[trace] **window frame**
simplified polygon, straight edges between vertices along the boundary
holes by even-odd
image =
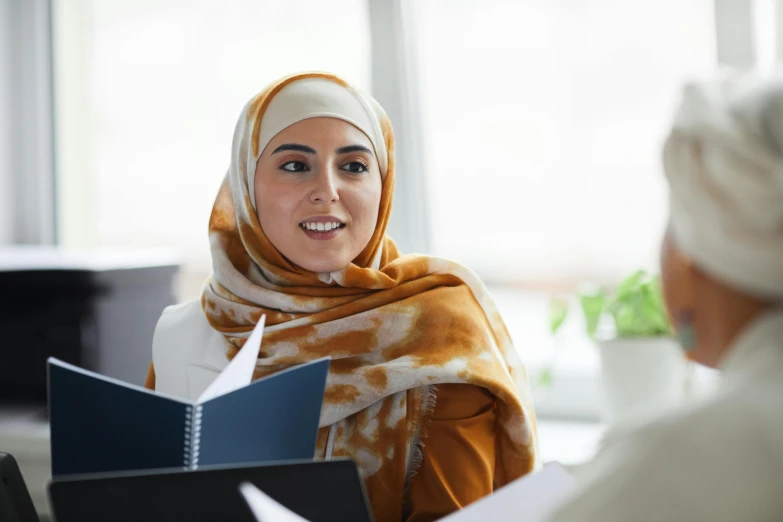
[[[0,51],[6,59],[0,63],[0,101],[9,115],[5,120],[2,138],[6,140],[4,157],[0,162],[0,176],[6,194],[4,204],[0,205],[4,223],[8,223],[5,230],[0,230],[0,244],[55,244],[57,239],[55,188],[54,117],[51,0],[3,0],[6,29],[0,43]]]

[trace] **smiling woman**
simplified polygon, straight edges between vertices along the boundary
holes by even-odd
[[[468,269],[443,259],[401,255],[386,233],[394,188],[394,140],[389,118],[374,99],[337,77],[323,73],[307,73],[281,79],[247,103],[236,125],[230,166],[214,205],[210,221],[213,273],[204,286],[201,299],[167,308],[158,323],[153,344],[153,363],[146,385],[169,395],[195,397],[210,383],[197,375],[217,374],[241,348],[262,315],[267,318],[263,344],[258,356],[256,378],[327,355],[331,360],[314,457],[348,457],[360,466],[376,521],[385,522],[436,520],[536,468],[538,459],[535,418],[524,369],[498,312],[483,284]]]

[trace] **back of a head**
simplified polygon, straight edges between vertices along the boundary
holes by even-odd
[[[777,77],[765,82],[759,82],[748,85],[745,91],[738,93],[732,107],[733,112],[738,122],[746,126],[749,133],[754,133],[758,135],[763,144],[771,155],[776,156],[778,160],[783,160],[783,77]],[[778,183],[783,183],[783,179],[778,179]]]
[[[783,300],[783,77],[762,77],[746,74],[728,74],[717,80],[690,84],[685,88],[682,101],[664,148],[664,169],[670,185],[671,229],[679,249],[704,271],[721,282],[755,297],[777,301]]]

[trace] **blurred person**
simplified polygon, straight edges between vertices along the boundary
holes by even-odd
[[[747,75],[727,75],[716,81],[688,85],[663,152],[664,168],[670,186],[670,224],[663,240],[661,260],[662,281],[668,312],[682,345],[691,360],[722,370],[721,390],[712,398],[610,439],[595,460],[579,471],[579,492],[552,517],[555,522],[590,521],[760,521],[783,520],[783,82],[780,78],[764,79]]]
[[[267,318],[255,379],[300,363],[328,356],[332,357],[314,458],[350,457],[360,466],[376,521],[433,520],[449,514],[536,468],[538,455],[534,413],[524,369],[503,322],[483,283],[470,271],[454,262],[426,256],[402,256],[386,233],[394,189],[394,139],[390,122],[376,100],[331,74],[305,73],[278,80],[246,104],[236,124],[230,166],[214,203],[209,226],[213,271],[198,299],[165,309],[156,329],[147,387],[172,395],[195,399],[241,348],[261,315]]]

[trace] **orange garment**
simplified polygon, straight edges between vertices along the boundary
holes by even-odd
[[[487,495],[492,493],[496,454],[495,421],[495,398],[484,388],[462,384],[444,384],[439,386],[436,405],[423,442],[421,467],[410,483],[406,505],[407,522],[425,522],[439,519]]]
[[[155,390],[156,386],[156,378],[153,364],[150,363],[147,374],[145,380],[144,387],[151,390]]]

